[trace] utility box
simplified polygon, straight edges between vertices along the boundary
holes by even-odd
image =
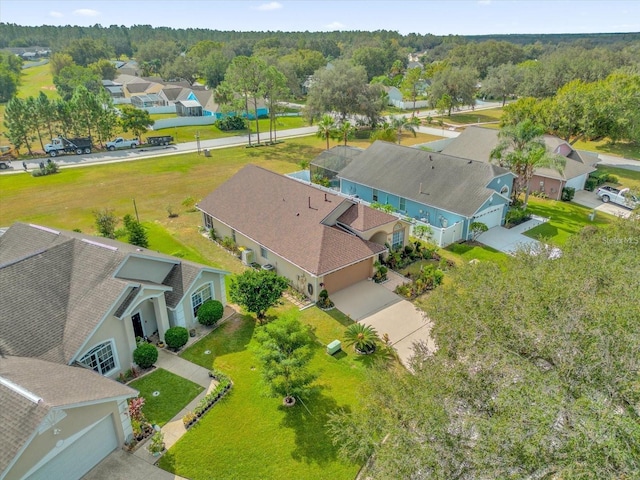
[[[335,340],[328,344],[327,347],[327,352],[329,355],[333,355],[341,350],[341,343],[339,340]]]
[[[211,157],[211,154],[209,149],[204,149],[204,156],[207,157]]]
[[[241,252],[241,259],[243,264],[246,265],[250,265],[254,260],[253,251],[250,249],[246,249]]]

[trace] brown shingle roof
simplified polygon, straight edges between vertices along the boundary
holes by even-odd
[[[0,444],[0,472],[4,471],[8,465],[52,408],[69,406],[89,402],[107,400],[122,397],[135,397],[138,391],[84,368],[67,366],[32,358],[6,356],[0,360],[0,376],[14,384],[41,398],[40,402],[36,403],[7,386],[0,383],[0,420],[3,430],[3,438]]]
[[[317,277],[385,251],[384,247],[361,239],[340,229],[320,223],[347,200],[254,165],[248,165],[200,202],[199,208],[237,231],[247,236],[266,248]]]
[[[394,222],[398,220],[397,218],[382,211],[366,207],[362,204],[353,205],[338,218],[338,222],[348,226],[357,231],[362,232]]]

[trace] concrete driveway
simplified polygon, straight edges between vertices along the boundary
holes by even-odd
[[[597,197],[596,193],[584,190],[576,191],[573,200],[573,202],[586,207],[591,208],[599,212],[608,213],[608,214],[625,218],[629,217],[631,213],[631,210],[616,204],[610,202],[604,203],[601,199]]]
[[[525,232],[543,223],[547,220],[539,217],[535,217],[528,221],[509,229],[500,226],[492,228],[482,234],[478,237],[477,241],[496,250],[510,254],[514,253],[517,249],[536,250],[542,247],[540,242],[522,234]]]
[[[82,480],[102,480],[106,479],[115,480],[184,480],[184,478],[165,471],[121,449],[114,451],[82,478]]]
[[[412,346],[415,341],[426,341],[430,347],[434,349],[434,343],[430,336],[431,322],[425,317],[423,312],[418,309],[410,302],[403,299],[383,286],[371,281],[365,280],[330,295],[337,308],[354,320],[374,327],[380,336],[387,334],[401,361],[406,367],[413,353]]]

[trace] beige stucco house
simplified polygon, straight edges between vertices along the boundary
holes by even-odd
[[[123,442],[131,433],[131,425],[126,414],[127,398],[138,395],[135,391],[114,381],[120,373],[132,368],[136,336],[163,340],[167,329],[173,326],[194,327],[197,308],[210,297],[226,304],[224,279],[227,272],[207,267],[113,240],[23,223],[15,223],[0,236],[0,352],[0,417],[8,432],[0,442],[0,478],[45,478],[38,475],[63,470],[65,476],[47,478],[78,478]]]
[[[240,247],[250,250],[250,255],[245,254],[245,262],[253,261],[263,266],[271,266],[280,275],[288,278],[292,286],[316,301],[321,290],[326,289],[330,294],[373,275],[374,262],[387,251],[386,244],[396,247],[405,245],[408,240],[409,224],[392,215],[367,207],[354,200],[312,186],[253,165],[248,165],[202,200],[198,206],[203,215],[203,225],[209,229],[213,228],[218,238],[230,237]]]

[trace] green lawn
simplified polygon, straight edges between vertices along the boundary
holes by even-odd
[[[579,232],[582,228],[588,225],[594,225],[600,227],[604,227],[613,221],[615,217],[599,212],[598,212],[593,222],[589,220],[588,216],[592,209],[573,203],[560,201],[539,199],[530,197],[528,210],[533,214],[548,218],[549,221],[524,233],[531,238],[547,240],[556,245],[563,245],[568,239],[572,235]]]
[[[450,245],[444,249],[445,254],[441,249],[438,253],[446,257],[455,261],[455,258],[461,259],[465,264],[472,260],[491,261],[501,265],[505,263],[507,255],[492,248],[481,244],[466,243],[457,243]],[[449,255],[447,253],[455,254],[453,258]]]
[[[630,188],[633,190],[640,191],[640,171],[631,170],[622,168],[613,167],[605,165],[597,165],[598,172],[605,172],[617,176],[621,186]]]
[[[128,384],[140,392],[140,396],[145,398],[145,403],[143,411],[148,421],[159,426],[163,426],[177,414],[204,389],[202,386],[162,369],[157,369],[151,373]],[[159,396],[152,396],[155,391],[159,392]]]
[[[253,335],[257,327],[253,317],[237,315],[183,353],[182,357],[207,368],[215,367],[228,374],[234,382],[234,387],[221,403],[217,405],[160,460],[160,467],[190,479],[277,479],[286,478],[307,479],[330,478],[347,480],[354,478],[360,466],[340,460],[325,428],[328,413],[339,408],[350,409],[358,402],[357,387],[364,379],[367,364],[372,360],[357,356],[349,350],[330,357],[325,352],[325,345],[336,338],[341,340],[345,327],[350,321],[337,311],[323,312],[315,307],[300,313],[302,322],[310,325],[317,341],[311,368],[319,374],[316,391],[302,405],[299,401],[293,408],[282,407],[282,399],[268,397],[260,376],[260,367],[253,350],[254,344]],[[268,312],[272,317],[287,307]]]
[[[482,123],[493,122],[499,122],[503,112],[503,108],[493,108],[495,109],[480,110],[476,111],[452,114],[450,117],[441,117],[444,122],[458,124],[462,125]]]

